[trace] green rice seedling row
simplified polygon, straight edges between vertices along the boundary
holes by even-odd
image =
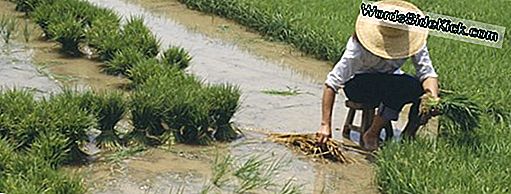
[[[229,84],[205,84],[197,78],[182,71],[189,65],[192,58],[184,49],[172,47],[165,51],[160,58],[156,57],[160,51],[160,41],[144,24],[143,18],[137,17],[127,18],[126,23],[121,26],[121,18],[109,9],[100,8],[81,0],[18,0],[16,10],[24,12],[40,26],[46,39],[60,43],[62,54],[76,57],[83,56],[83,47],[90,47],[93,57],[104,62],[104,72],[129,78],[132,86],[130,97],[126,98],[124,92],[80,92],[68,89],[41,100],[35,100],[31,92],[24,90],[3,90],[0,96],[0,191],[10,193],[85,193],[82,180],[59,172],[62,165],[80,163],[86,161],[89,153],[83,147],[88,143],[91,130],[100,130],[99,135],[95,138],[97,146],[104,151],[114,152],[125,146],[155,146],[176,141],[191,144],[208,144],[216,140],[223,141],[232,140],[238,136],[238,132],[232,127],[230,121],[239,104],[240,92],[238,88]],[[116,130],[117,123],[127,116],[129,112],[135,128],[127,132]],[[10,27],[11,21],[2,17],[1,23],[2,33]]]

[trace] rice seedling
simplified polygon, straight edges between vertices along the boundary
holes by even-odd
[[[479,127],[479,123],[481,112],[480,107],[475,103],[466,97],[459,95],[446,95],[448,96],[443,96],[442,100],[438,106],[438,108],[446,118],[452,121],[456,125],[455,128],[459,128],[463,131],[471,131]]]
[[[32,33],[35,29],[29,24],[29,20],[27,19],[24,20],[23,31],[23,37],[25,41],[25,43],[28,43],[30,41]]]
[[[233,173],[234,176],[240,179],[238,187],[235,191],[235,193],[244,193],[255,190],[269,187],[274,185],[273,178],[281,168],[285,166],[286,162],[282,158],[274,160],[268,165],[269,158],[262,158],[256,155],[250,156],[235,169]]]
[[[52,3],[57,0],[15,0],[16,4],[16,11],[29,12],[33,11],[35,9],[40,5],[47,4],[52,4]]]
[[[125,138],[130,144],[143,145],[155,145],[161,142],[158,138],[154,138],[148,135],[149,133],[148,131],[158,132],[160,135],[164,130],[162,124],[164,109],[164,95],[157,95],[164,92],[158,90],[158,89],[146,88],[154,90],[152,91],[157,93],[149,93],[137,91],[132,94],[130,101],[131,112],[134,128],[134,130],[128,133]]]
[[[144,25],[144,21],[142,17],[131,17],[123,27],[122,34],[122,38],[126,47],[130,47],[141,53],[148,58],[152,58],[156,56],[159,52],[160,44],[160,40]]]
[[[96,138],[96,142],[98,143],[100,148],[102,148],[110,150],[114,150],[120,148],[120,139],[116,133],[114,128],[117,123],[122,119],[126,110],[127,105],[125,101],[122,93],[117,91],[118,92],[104,92],[96,95],[94,102],[94,112],[98,120],[99,127],[102,133]]]
[[[109,74],[114,75],[127,75],[129,70],[136,64],[144,60],[145,60],[145,56],[143,54],[132,48],[124,48],[115,53],[115,54],[112,59],[105,64],[104,71]]]
[[[38,137],[31,146],[32,147],[28,150],[28,154],[35,157],[39,157],[48,162],[51,167],[55,169],[59,167],[60,165],[64,164],[67,159],[69,151],[69,140],[64,135],[60,133],[51,132],[47,132],[38,136]]]
[[[48,26],[54,19],[59,17],[58,12],[54,11],[54,8],[52,4],[42,4],[42,5],[38,7],[32,12],[30,14],[34,22],[40,26],[46,38],[50,39],[53,38],[53,37],[48,30]]]
[[[164,52],[163,51],[162,58],[161,57],[162,62],[170,66],[176,66],[180,69],[184,69],[188,67],[190,62],[192,58],[187,51],[186,52],[183,48],[177,47],[171,47]]]
[[[49,24],[47,29],[49,34],[51,34],[52,39],[58,42],[62,45],[62,51],[73,56],[77,56],[81,55],[81,51],[79,49],[79,44],[82,40],[84,36],[84,28],[80,20],[76,20],[75,15],[70,13],[66,13],[58,17],[60,17],[59,21],[54,22]]]
[[[173,72],[172,70],[167,70],[167,68],[174,68],[172,67],[168,67],[164,64],[153,58],[154,59],[148,59],[140,61],[138,63],[134,65],[134,67],[128,70],[128,78],[132,81],[132,85],[135,87],[140,85],[142,84],[148,79],[153,76],[161,76],[166,73]]]
[[[234,139],[238,136],[238,132],[233,127],[230,122],[235,113],[239,108],[239,102],[241,94],[239,87],[228,84],[220,84],[218,85],[208,85],[204,90],[205,98],[209,106],[209,115],[210,123],[211,127],[215,129],[215,133],[214,135],[215,139],[222,141],[229,141]]]
[[[179,142],[191,144],[209,144],[213,139],[212,132],[209,128],[209,105],[204,100],[200,98],[201,86],[202,83],[196,78],[192,76],[186,76],[180,80],[176,77],[164,76],[163,78],[164,82],[162,83],[169,85],[164,87],[175,87],[174,92],[169,94],[166,100],[166,106],[164,118],[164,122],[173,130],[173,135],[176,141]]]
[[[9,174],[4,181],[2,191],[8,193],[59,193],[85,193],[85,188],[81,179],[74,176],[67,175],[52,168],[41,158],[32,156],[33,155],[18,154],[17,160],[13,160],[10,165],[10,169],[8,169]]]
[[[280,190],[278,193],[279,194],[297,194],[301,193],[302,187],[293,184],[293,180],[292,178],[288,180]]]
[[[3,179],[4,175],[5,177],[4,173],[7,169],[9,164],[13,159],[14,155],[14,149],[9,141],[5,138],[0,138],[0,179]],[[0,188],[2,187],[0,183]]]
[[[173,133],[175,140],[182,143],[193,144],[205,145],[211,143],[213,139],[212,133],[209,129],[207,105],[201,102],[198,98],[186,99],[188,97],[184,95],[175,98],[175,103],[168,108],[166,112],[165,119],[166,123],[169,123],[174,132]]]
[[[292,88],[288,86],[287,85],[287,90],[282,90],[270,89],[266,89],[262,90],[262,93],[270,95],[285,96],[295,96],[303,93],[298,89],[296,88]]]
[[[122,44],[120,24],[120,18],[114,11],[107,9],[99,8],[96,9],[90,22],[89,28],[86,29],[85,36],[85,43],[92,48],[96,49],[96,54],[98,54],[100,59],[105,61],[111,60],[117,51],[121,49],[124,45]]]
[[[0,34],[6,44],[9,44],[10,40],[15,36],[17,24],[15,18],[3,15],[1,19],[0,17]]]
[[[15,136],[15,133],[20,131],[14,129],[19,128],[19,123],[21,123],[28,118],[32,118],[27,116],[35,111],[36,107],[36,102],[34,101],[34,97],[32,93],[25,90],[20,90],[15,89],[11,90],[3,91],[0,95],[0,135],[3,137],[11,138]],[[15,139],[17,145],[24,145],[20,142],[25,140],[19,139]]]
[[[120,139],[116,133],[115,126],[123,117],[127,107],[127,103],[125,102],[123,93],[118,91],[112,91],[108,92],[104,91],[100,92],[94,92],[90,91],[80,92],[66,88],[57,98],[63,101],[66,99],[79,108],[94,116],[97,122],[97,126],[101,132],[96,138],[96,141],[99,147],[108,150],[117,150],[120,146]]]
[[[70,154],[68,162],[78,162],[84,159],[88,155],[80,149],[89,140],[87,132],[97,126],[97,119],[89,111],[85,110],[80,106],[82,102],[80,98],[73,97],[69,89],[61,94],[52,96],[44,105],[45,111],[49,113],[48,118],[53,125],[53,128],[61,133],[68,138]]]
[[[133,156],[142,152],[146,150],[147,149],[143,146],[133,146],[129,147],[126,147],[119,150],[106,156],[105,160],[109,162],[116,163],[118,163],[127,158]]]
[[[222,187],[228,180],[229,182],[228,176],[227,178],[229,172],[231,171],[230,167],[233,165],[234,159],[231,155],[228,155],[221,158],[217,152],[212,168],[213,174],[211,181],[214,185],[218,187]]]

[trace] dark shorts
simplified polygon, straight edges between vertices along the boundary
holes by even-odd
[[[381,104],[380,109],[384,108],[389,108],[398,113],[399,113],[405,104],[410,103],[417,103],[424,92],[420,81],[416,78],[407,74],[398,75],[392,74],[374,74],[358,74],[352,79],[345,83],[344,91],[348,99],[352,101],[376,106]],[[391,120],[395,120],[398,118],[388,118]]]

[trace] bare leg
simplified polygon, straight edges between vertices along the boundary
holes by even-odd
[[[381,130],[385,125],[387,121],[382,117],[379,115],[375,115],[372,124],[362,137],[364,142],[365,148],[368,150],[376,150],[378,147],[378,141]]]

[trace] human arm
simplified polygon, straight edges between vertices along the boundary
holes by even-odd
[[[423,88],[425,93],[430,95],[435,98],[438,98],[439,91],[438,82],[438,75],[435,70],[432,64],[428,49],[425,45],[424,48],[420,50],[417,54],[413,56],[412,60],[414,64],[416,71],[416,75],[422,83]]]
[[[332,129],[331,130],[331,125],[332,111],[335,99],[336,94],[334,90],[326,84],[323,86],[322,109],[322,116],[320,128],[318,131],[318,142],[321,143],[326,143],[327,139],[331,137]]]
[[[413,57],[413,62],[415,66],[417,76],[420,80],[422,82],[422,86],[425,93],[425,98],[433,98],[430,100],[438,101],[440,100],[439,95],[438,76],[432,64],[429,53],[429,52],[426,46]],[[435,116],[439,114],[438,110],[429,110],[429,114],[423,115],[424,122],[428,120],[431,116]]]
[[[321,123],[320,128],[317,133],[319,143],[325,143],[328,138],[331,137],[331,123],[332,111],[335,100],[335,96],[342,87],[344,83],[353,76],[352,67],[360,57],[360,46],[353,37],[348,40],[344,53],[339,61],[328,75],[323,88],[321,119]]]

